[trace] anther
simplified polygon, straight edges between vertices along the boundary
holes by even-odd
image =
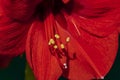
[[[49,41],[48,45],[55,44],[54,38],[53,40],[52,37]]]
[[[54,45],[54,49],[57,49],[59,47],[56,45]]]
[[[51,45],[50,41],[48,44],[49,45]]]
[[[64,44],[61,44],[60,46],[63,50],[65,48]]]
[[[58,39],[61,37],[57,34],[55,34],[55,38]]]
[[[66,42],[69,42],[70,41],[70,37],[67,37],[66,40]]]

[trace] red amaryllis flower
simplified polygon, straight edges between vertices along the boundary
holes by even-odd
[[[27,59],[34,73],[37,80],[57,80],[61,75],[71,80],[78,80],[83,79],[81,80],[102,79],[107,74],[111,67],[114,61],[117,52],[118,44],[118,34],[119,36],[118,30],[120,15],[120,10],[119,5],[120,1],[116,0],[106,0],[102,1],[96,0],[57,0],[29,1],[25,0],[25,1],[16,0],[6,3],[5,4],[6,0],[0,0],[2,4],[1,11],[0,34],[0,56],[8,56],[10,59],[15,56],[25,51],[25,45],[26,49]]]

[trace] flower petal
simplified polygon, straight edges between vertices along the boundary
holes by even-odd
[[[34,17],[33,14],[34,14],[36,9],[35,9],[37,5],[38,4],[43,0],[0,0],[0,8],[1,6],[4,13],[6,16],[12,18],[10,19],[14,19],[20,21],[26,21],[26,22],[30,20],[32,20],[30,19]]]
[[[114,9],[119,8],[120,7],[119,3],[120,5],[120,1],[118,0],[101,0],[103,1],[97,0],[89,0],[91,1],[87,0],[74,0],[74,6],[75,12],[76,12],[82,16],[87,17],[92,17],[90,18],[94,17],[92,18],[99,17],[105,13],[105,14],[110,11]]]
[[[1,59],[3,59],[2,62],[3,64],[4,60],[5,62],[9,62],[11,58],[12,58],[19,55],[25,51],[25,47],[26,35],[29,28],[31,24],[29,23],[22,23],[12,20],[7,17],[3,16],[0,16],[0,56],[1,56],[5,57]],[[5,60],[7,60],[8,58],[8,61]]]
[[[94,35],[92,35],[88,32],[83,30],[84,29],[79,28],[80,26],[84,27],[80,21],[77,22],[78,18],[83,19],[78,16],[74,17],[73,15],[71,16],[67,16],[67,14],[64,14],[65,17],[67,22],[67,28],[66,30],[60,26],[62,26],[59,22],[59,25],[57,26],[60,33],[60,36],[64,39],[62,39],[65,44],[65,40],[64,40],[67,36],[71,37],[71,41],[69,43],[68,47],[69,47],[68,51],[70,56],[74,56],[74,53],[76,53],[76,58],[78,58],[74,60],[70,60],[70,62],[69,67],[70,65],[69,72],[69,78],[74,80],[78,80],[76,78],[76,74],[77,75],[79,76],[77,78],[80,79],[87,80],[93,78],[100,78],[106,75],[109,71],[113,63],[114,62],[118,47],[118,34],[117,29],[114,29],[112,33],[108,34],[107,35],[103,37],[99,37]],[[87,22],[88,22],[86,17],[86,21],[85,25],[90,25]],[[88,28],[92,28],[92,26],[87,26]],[[114,28],[114,25],[110,27],[113,28]],[[100,34],[98,33],[96,32],[96,35]],[[81,74],[81,76],[79,75],[78,74]],[[86,76],[86,77],[84,76],[85,74]],[[100,67],[103,66],[105,67]]]
[[[12,58],[18,55],[19,55],[25,51],[25,45],[26,39],[26,35],[31,24],[32,18],[34,11],[36,3],[31,0],[31,2],[26,0],[13,0],[15,1],[11,0],[0,0],[0,56],[3,57],[4,55],[4,58],[2,58],[2,62],[1,65],[5,60],[6,65],[10,60]],[[31,4],[32,2],[32,6]]]
[[[0,54],[2,55],[6,55],[10,56],[8,55],[15,56],[23,52],[24,50],[26,35],[29,28],[31,24],[29,23],[27,23],[25,24],[14,21],[4,16],[3,15],[0,19]]]
[[[72,35],[60,27],[60,25],[57,26],[60,33],[61,41],[62,42],[64,43],[62,44],[66,44],[65,38],[66,39],[68,37],[70,37],[70,42],[68,42],[67,46],[64,47],[67,47],[68,51],[69,57],[66,57],[69,59],[68,66],[68,78],[72,80],[82,79],[85,80],[94,78],[94,76],[99,78],[100,77],[102,76],[101,71],[99,71],[99,68],[98,68],[96,63],[99,62],[100,64],[101,60],[103,63],[103,60],[98,59],[98,61],[97,62],[93,61],[89,53],[91,53],[86,51],[88,49],[84,49],[83,47],[84,46],[80,44],[83,43],[85,43],[84,47],[85,46],[86,48],[87,44],[86,45],[85,41],[81,41],[83,42],[79,43],[79,39],[77,40],[72,36],[70,36]],[[98,51],[98,53],[94,52],[96,54],[97,58],[101,58],[102,56],[101,57]],[[64,75],[66,73],[65,71]],[[96,51],[98,50],[93,50]],[[71,59],[68,58],[70,57]]]
[[[73,16],[74,18],[75,23],[76,21],[77,26],[78,26],[84,30],[85,31],[94,36],[103,37],[107,36],[116,30],[117,28],[118,21],[120,17],[119,13],[120,13],[120,12],[119,12],[118,11],[114,13],[113,11],[114,14],[106,14],[106,16],[98,18],[92,19],[84,18],[78,15]],[[117,16],[114,16],[115,15]]]
[[[39,21],[35,21],[31,27],[31,28],[28,34],[27,43],[26,49],[27,53],[27,59],[31,67],[32,68],[37,80],[57,80],[61,74],[61,72],[62,74],[61,69],[56,58],[50,53],[47,40],[46,39],[44,29],[44,25],[43,23]]]

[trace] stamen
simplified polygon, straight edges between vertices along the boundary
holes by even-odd
[[[70,37],[67,37],[66,40],[67,44],[70,40]]]
[[[51,45],[50,41],[48,44],[49,45]]]
[[[60,46],[63,50],[65,48],[64,44],[61,44]]]
[[[55,34],[55,38],[58,39],[61,37],[57,34]]]
[[[56,45],[54,45],[54,49],[57,49],[59,47]]]
[[[53,40],[52,37],[49,41],[48,45],[55,44],[54,38]]]

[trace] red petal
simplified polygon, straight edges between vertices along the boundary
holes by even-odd
[[[117,25],[119,21],[120,14],[119,10],[120,9],[116,10],[110,13],[111,14],[106,14],[105,16],[97,18],[91,19],[85,18],[78,15],[78,14],[74,16],[73,14],[73,19],[77,25],[78,26],[85,31],[94,36],[103,37],[107,36],[115,31],[117,27]]]
[[[4,16],[3,15],[0,19],[0,55],[2,55],[15,56],[23,52],[24,50],[26,35],[30,25],[32,24],[28,23],[25,24],[14,21],[13,21],[10,19]]]
[[[96,62],[92,61],[92,59],[90,55],[88,54],[90,53],[86,53],[86,49],[81,48],[84,47],[72,36],[66,31],[59,26],[61,25],[59,25],[57,26],[60,33],[61,41],[62,42],[64,43],[62,44],[66,44],[65,40],[67,36],[68,37],[69,37],[71,38],[69,44],[68,42],[68,47],[67,45],[68,49],[69,55],[71,58],[75,56],[74,55],[75,53],[76,57],[74,60],[70,60],[70,62],[68,66],[69,66],[69,73],[68,78],[73,79],[71,80],[81,79],[85,80],[95,78],[93,77],[98,77],[98,78],[102,76],[101,73],[97,67],[97,66]],[[93,52],[97,54],[96,55],[100,53],[98,52],[99,53]],[[98,62],[102,61],[103,60],[99,60]],[[86,42],[82,42],[80,43],[84,43]],[[99,58],[101,58],[100,56]]]
[[[25,51],[26,34],[27,34],[30,24],[31,25],[30,21],[32,16],[34,11],[33,12],[33,8],[36,6],[31,2],[27,1],[23,0],[25,1],[17,0],[12,1],[10,0],[0,0],[0,56],[5,58],[2,58],[2,63],[0,64],[5,63],[7,65],[11,59],[11,58],[16,56],[19,55]],[[27,21],[24,23],[22,22]],[[32,5],[30,4],[32,3]],[[28,20],[29,18],[30,20]]]
[[[27,59],[30,65],[33,70],[37,80],[57,80],[61,74],[61,68],[60,68],[56,58],[52,55],[51,54],[49,50],[48,43],[45,37],[44,27],[43,23],[39,22],[40,21],[35,21],[31,27],[31,28],[28,35],[26,50],[27,48]],[[49,28],[49,25],[48,26]]]
[[[2,62],[6,61],[4,62],[9,62],[11,58],[15,57],[15,56],[19,55],[25,51],[25,47],[26,35],[30,25],[32,24],[28,23],[24,23],[26,24],[18,22],[17,22],[10,19],[4,16],[0,16],[0,56],[4,56],[4,58],[2,58]],[[8,61],[5,60],[9,59],[8,60]],[[9,63],[5,63],[7,64]]]
[[[92,20],[90,19],[78,17],[80,16],[78,15],[74,17],[73,15],[71,16],[66,16],[66,14],[63,15],[66,17],[67,24],[68,23],[67,27],[69,32],[68,32],[61,28],[61,24],[58,25],[59,31],[62,38],[62,42],[66,43],[64,39],[68,36],[72,37],[71,38],[71,43],[70,41],[68,48],[69,46],[69,55],[72,56],[73,56],[73,53],[76,53],[77,59],[77,60],[70,61],[69,77],[70,79],[80,79],[86,80],[97,77],[99,78],[106,75],[110,69],[113,63],[116,56],[117,51],[118,47],[118,34],[117,30],[116,18],[115,19],[113,18],[107,20],[113,23],[107,23],[105,24],[101,22],[100,26],[99,23],[99,21],[93,24],[89,23],[89,20]],[[100,32],[98,28],[97,28],[93,30],[90,29],[96,27],[96,25],[94,24],[99,24],[98,25],[100,29]],[[103,20],[104,22],[104,18],[99,19],[102,21]],[[108,29],[110,30],[104,30],[104,27]],[[86,28],[87,31],[86,32],[83,28]],[[84,22],[80,21],[82,20],[86,21]],[[107,25],[103,27],[101,25]],[[92,31],[88,32],[89,30],[90,30]],[[76,75],[78,75],[77,78],[76,77]],[[112,19],[113,21],[113,22],[111,21]],[[93,35],[94,32],[95,35]],[[91,25],[93,26],[88,26]],[[82,29],[80,28],[81,27],[82,27]],[[100,67],[103,66],[105,67]],[[116,25],[114,25],[115,23]],[[83,24],[85,25],[82,25]],[[91,34],[92,33],[92,36]],[[83,76],[84,75],[86,76]]]
[[[117,8],[120,8],[120,4],[119,6],[120,2],[119,0],[74,0],[75,4],[74,2],[75,5],[74,6],[75,13],[76,12],[82,16],[87,17],[93,17],[91,18],[99,17],[106,13],[107,12],[108,12]]]
[[[39,2],[43,1],[41,0],[0,0],[0,7],[2,7],[2,9],[5,15],[11,18],[12,19],[14,19],[20,21],[26,21],[26,22],[30,20],[33,16],[34,12],[35,14],[35,9],[37,5],[38,3],[39,5]]]

